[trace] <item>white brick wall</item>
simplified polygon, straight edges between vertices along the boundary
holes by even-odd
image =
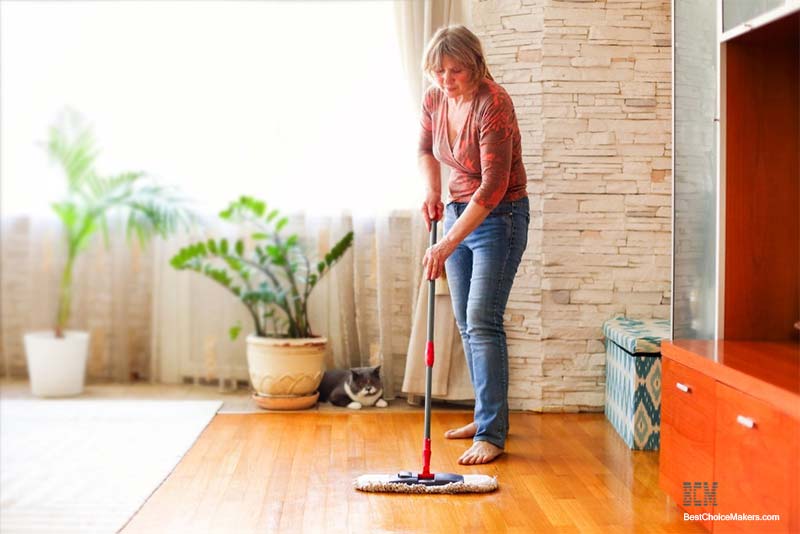
[[[603,321],[620,313],[639,318],[668,318],[670,304],[671,210],[671,57],[669,1],[474,0],[473,5],[473,28],[482,39],[493,77],[506,88],[514,101],[523,139],[523,159],[526,166],[532,210],[529,244],[513,289],[506,316],[511,372],[511,408],[544,411],[602,410],[604,399],[605,361],[601,327]]]

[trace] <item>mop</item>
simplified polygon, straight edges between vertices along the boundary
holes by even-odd
[[[446,494],[463,493],[482,493],[494,491],[498,486],[496,477],[479,474],[430,473],[431,448],[430,429],[431,405],[432,371],[434,360],[434,345],[433,341],[435,290],[435,280],[429,280],[429,289],[426,358],[426,382],[424,420],[423,465],[422,472],[416,473],[404,471],[394,474],[368,474],[359,476],[353,483],[356,490],[368,492],[415,493],[421,494],[432,493]],[[430,247],[436,245],[437,225],[436,221],[431,221]]]

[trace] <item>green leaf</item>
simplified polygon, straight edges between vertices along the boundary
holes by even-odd
[[[233,270],[238,272],[242,269],[242,265],[240,261],[235,258],[229,257],[225,257],[224,260]]]
[[[322,261],[317,264],[317,269],[320,274],[323,272],[326,266],[325,262],[322,262]]]
[[[220,253],[224,255],[228,253],[228,242],[226,238],[223,238],[220,242],[219,247]]]
[[[286,243],[286,247],[291,247],[295,246],[298,242],[298,237],[296,234],[292,234],[287,240]]]
[[[207,247],[211,254],[215,255],[219,252],[218,251],[216,243],[213,239],[209,239],[207,242]]]
[[[77,215],[77,211],[75,205],[69,202],[63,202],[59,203],[54,203],[51,205],[53,209],[62,221],[64,225],[67,229],[72,229],[76,224],[78,216]]]
[[[273,209],[267,216],[266,220],[267,222],[271,222],[279,213],[280,212],[276,209]]]
[[[235,341],[237,338],[242,329],[242,325],[240,323],[235,326],[231,327],[229,330],[229,336],[231,341]]]
[[[264,202],[253,199],[250,199],[249,205],[253,213],[258,217],[262,217],[266,208],[266,204]]]
[[[271,244],[266,247],[267,253],[269,256],[272,263],[276,265],[281,266],[286,264],[286,260],[284,250],[280,247]]]
[[[251,237],[255,240],[262,240],[267,239],[269,238],[268,234],[260,232],[256,232],[251,235]]]
[[[288,223],[288,219],[287,217],[283,217],[276,223],[275,230],[276,232],[280,232]]]
[[[338,261],[350,247],[353,241],[353,233],[352,231],[347,234],[338,242],[334,246],[329,254],[331,257],[331,263]]]
[[[69,192],[79,192],[85,187],[87,178],[92,175],[95,161],[98,152],[95,148],[91,129],[85,125],[83,120],[77,113],[69,112],[60,117],[58,123],[50,127],[49,137],[47,148],[49,155],[60,165],[66,174]]]
[[[236,253],[237,255],[242,256],[244,255],[244,243],[240,238],[236,243],[235,247]]]

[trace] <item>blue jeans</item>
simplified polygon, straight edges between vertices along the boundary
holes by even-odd
[[[474,421],[478,427],[474,441],[487,441],[503,449],[508,432],[508,356],[503,317],[515,275],[527,244],[530,215],[528,197],[518,200],[499,204],[476,229],[465,238],[447,260],[445,265],[455,317],[462,340],[467,363],[475,393]],[[446,234],[466,208],[466,203],[451,202],[446,206],[444,229]]]

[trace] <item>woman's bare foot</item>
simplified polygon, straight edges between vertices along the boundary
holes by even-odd
[[[486,464],[492,461],[503,453],[503,449],[498,447],[493,444],[486,441],[475,441],[471,447],[459,458],[458,463],[464,465]]]
[[[445,432],[445,437],[448,439],[461,439],[470,438],[474,437],[477,431],[476,423],[472,422],[457,429],[452,429]]]

